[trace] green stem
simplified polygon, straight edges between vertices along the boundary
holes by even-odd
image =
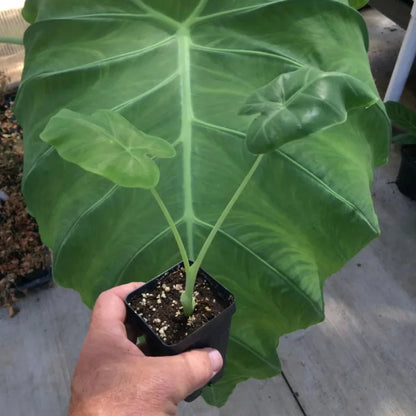
[[[23,40],[22,38],[10,37],[0,37],[0,43],[5,43],[12,44],[23,45]]]
[[[181,296],[181,301],[186,315],[188,316],[192,314],[194,306],[193,295],[193,291],[197,274],[204,258],[212,242],[227,216],[243,191],[259,165],[264,155],[258,155],[250,170],[244,178],[218,219],[204,243],[195,261],[190,268],[189,272],[186,275],[186,286],[184,291]]]
[[[179,233],[174,221],[169,212],[155,188],[151,188],[150,190],[152,194],[159,206],[163,214],[166,219],[173,234],[177,244],[184,264],[186,275],[187,276],[190,271],[190,267],[188,258],[187,253],[182,240]]]

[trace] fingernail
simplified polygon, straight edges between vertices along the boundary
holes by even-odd
[[[222,368],[223,364],[223,360],[221,355],[220,352],[214,349],[211,349],[209,352],[209,357],[211,362],[211,366],[213,371],[213,375],[214,375]]]

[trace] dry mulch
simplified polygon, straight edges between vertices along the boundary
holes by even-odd
[[[19,295],[17,287],[22,279],[27,275],[50,267],[50,253],[41,242],[38,232],[38,227],[35,221],[27,212],[21,191],[21,183],[23,171],[23,133],[14,116],[12,108],[14,103],[14,97],[2,95],[0,87],[0,306],[9,307],[9,316],[13,316],[18,310],[14,305]]]

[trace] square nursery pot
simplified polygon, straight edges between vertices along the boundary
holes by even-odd
[[[414,200],[416,200],[416,145],[403,145],[401,148],[401,157],[402,155],[401,163],[396,183],[401,193]]]
[[[16,285],[16,289],[21,292],[25,292],[31,290],[37,289],[52,284],[52,278],[51,267],[46,267],[48,268],[40,269],[36,270],[18,279],[18,283]]]
[[[125,300],[127,309],[126,324],[138,327],[145,337],[147,346],[146,350],[149,355],[156,356],[167,356],[179,354],[192,349],[209,347],[217,349],[221,354],[224,361],[224,365],[222,369],[208,384],[218,381],[222,376],[224,372],[229,335],[232,316],[236,309],[234,295],[230,292],[222,285],[201,268],[198,273],[197,282],[205,282],[210,288],[223,309],[219,314],[211,319],[202,326],[190,333],[184,338],[174,343],[166,342],[162,338],[160,334],[149,324],[143,316],[136,311],[135,304],[150,294],[166,282],[170,274],[177,272],[183,267],[183,262],[180,262],[151,280],[139,288],[128,294]],[[189,402],[197,398],[201,393],[203,389],[201,389],[188,396],[185,400]]]

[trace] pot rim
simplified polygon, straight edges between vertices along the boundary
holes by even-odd
[[[133,293],[139,293],[144,292],[144,288],[148,285],[155,281],[164,277],[169,272],[174,268],[180,265],[183,265],[183,261],[180,261],[158,275],[154,277],[138,288],[129,293],[125,298],[125,303],[134,314],[140,319],[141,323],[145,325],[150,331],[165,347],[172,348],[178,346],[188,338],[188,337],[193,336],[202,330],[208,325],[215,321],[231,309],[234,309],[233,314],[235,312],[236,304],[236,299],[234,294],[230,291],[223,285],[215,279],[205,270],[201,266],[198,270],[203,272],[204,277],[208,277],[208,279],[212,279],[218,287],[229,295],[230,303],[222,312],[213,318],[178,342],[174,344],[166,344],[159,335],[134,309],[128,299]],[[192,264],[194,262],[191,260],[188,261]]]

